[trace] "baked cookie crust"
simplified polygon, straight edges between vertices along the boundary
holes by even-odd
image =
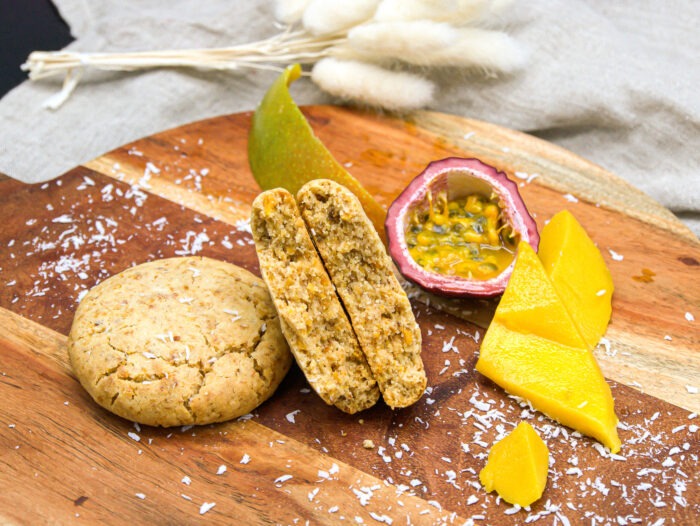
[[[89,291],[78,307],[69,337],[68,349],[70,362],[78,380],[98,404],[119,416],[144,424],[164,427],[225,421],[248,413],[272,395],[289,369],[292,359],[267,288],[260,278],[237,266],[203,257],[185,257],[159,260],[133,267],[111,277]]]
[[[269,288],[279,315],[283,332],[298,364],[312,387],[325,402],[351,414],[371,407],[378,400],[380,393],[354,332],[310,238],[293,196],[286,190],[279,188],[261,193],[252,203],[251,226],[262,275]]]
[[[393,265],[378,234],[365,213],[359,200],[345,187],[332,181],[319,179],[309,182],[298,191],[297,200],[302,216],[308,227],[317,250],[347,312],[360,344],[387,405],[393,408],[402,408],[415,403],[423,394],[427,381],[421,356],[422,338],[409,301],[393,272]]]

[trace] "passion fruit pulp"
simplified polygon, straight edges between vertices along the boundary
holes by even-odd
[[[515,183],[509,180],[504,173],[478,160],[453,157],[433,162],[407,186],[389,208],[385,225],[391,256],[403,276],[431,293],[454,297],[480,296],[485,297],[497,295],[504,291],[513,268],[515,252],[520,241],[527,241],[536,251],[539,240],[536,224],[528,212]]]

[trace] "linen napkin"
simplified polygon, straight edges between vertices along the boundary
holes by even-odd
[[[526,70],[507,78],[480,78],[445,69],[434,74],[440,88],[431,109],[481,120],[528,132],[564,147],[621,176],[676,213],[698,235],[700,231],[700,95],[700,30],[700,4],[692,0],[637,2],[630,0],[535,0],[513,4],[497,22],[525,47],[531,56]],[[24,83],[0,99],[0,171],[25,182],[41,182],[127,142],[169,128],[208,117],[254,109],[277,73],[246,70],[231,72],[164,69],[137,73],[88,73],[71,98],[56,112],[42,108],[43,101],[60,89],[60,80]],[[185,0],[104,0],[96,3],[79,0],[53,0],[76,39],[68,48],[89,53],[184,48],[219,47],[256,41],[277,34],[270,0],[192,2]],[[305,78],[294,85],[294,98],[300,104],[330,103],[334,100]]]

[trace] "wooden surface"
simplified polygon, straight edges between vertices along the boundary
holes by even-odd
[[[430,161],[452,155],[475,156],[506,171],[522,184],[521,193],[540,226],[559,209],[570,208],[600,247],[616,283],[608,345],[595,351],[614,393],[623,447],[619,457],[610,458],[595,443],[527,409],[473,370],[484,329],[416,300],[413,305],[423,332],[429,391],[415,407],[393,412],[383,405],[351,417],[323,404],[308,388],[301,373],[294,367],[273,398],[242,421],[188,429],[140,428],[97,407],[71,375],[64,350],[77,301],[91,286],[132,265],[162,257],[196,253],[236,263],[258,274],[257,261],[245,220],[258,189],[249,172],[245,146],[250,114],[231,115],[187,125],[119,148],[46,184],[28,186],[0,176],[0,458],[0,523],[191,523],[195,522],[284,524],[357,523],[429,524],[474,522],[483,524],[562,523],[613,524],[696,523],[700,511],[698,413],[700,406],[700,336],[694,316],[700,318],[700,245],[697,239],[663,207],[599,167],[540,140],[488,124],[434,113],[421,112],[404,121],[333,107],[304,108],[315,131],[334,155],[385,205]],[[528,510],[517,511],[479,488],[478,477],[490,445],[524,418],[533,423],[548,444],[553,462],[544,497]],[[479,305],[464,301],[447,305],[452,312],[475,310]],[[204,502],[217,504],[200,516]],[[361,446],[369,438],[374,449]]]

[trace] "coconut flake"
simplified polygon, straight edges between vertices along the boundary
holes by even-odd
[[[200,516],[206,513],[212,509],[216,504],[215,502],[204,502],[200,507],[199,512]]]
[[[614,261],[622,261],[624,260],[624,256],[618,253],[611,249],[608,249],[609,252],[611,256]]]
[[[307,494],[308,499],[311,503],[314,499],[318,493],[320,489],[321,488],[315,488]]]
[[[279,486],[280,485],[289,480],[293,478],[293,476],[288,474],[275,478],[274,483]]]
[[[372,518],[378,522],[387,524],[391,525],[394,521],[389,517],[390,516],[377,514],[376,512],[371,512],[369,513]]]

